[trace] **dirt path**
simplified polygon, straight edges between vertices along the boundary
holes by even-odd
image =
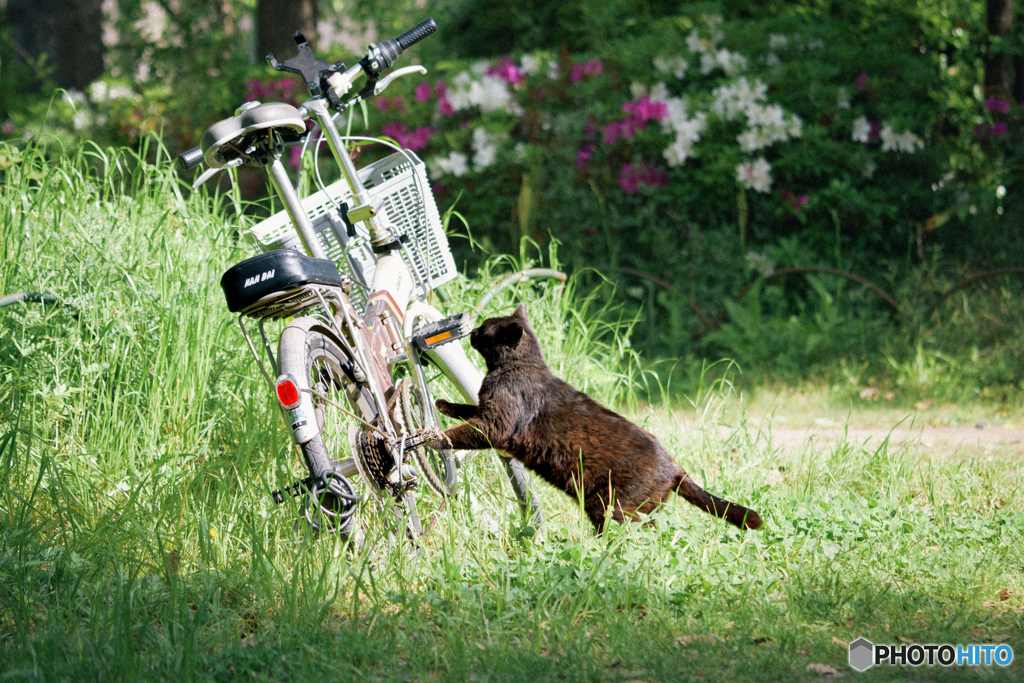
[[[965,458],[986,457],[998,454],[1024,457],[1024,429],[999,426],[967,426],[949,427],[900,425],[888,428],[844,428],[838,426],[817,424],[805,428],[773,427],[770,432],[771,446],[789,452],[800,450],[812,444],[818,448],[844,440],[851,444],[867,448],[878,448],[887,438],[890,445],[919,444],[923,453],[934,457],[941,456]]]

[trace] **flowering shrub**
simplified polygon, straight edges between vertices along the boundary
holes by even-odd
[[[726,21],[714,16],[692,15],[676,21],[655,40],[641,38],[616,44],[603,53],[572,54],[535,51],[449,66],[426,83],[406,84],[404,113],[386,106],[378,123],[415,148],[427,162],[441,205],[455,200],[485,249],[516,253],[524,236],[543,244],[551,236],[561,241],[560,253],[568,262],[613,272],[642,271],[714,306],[749,279],[748,256],[769,258],[783,267],[821,263],[872,275],[886,259],[900,259],[915,228],[943,210],[950,199],[930,187],[944,175],[951,147],[935,138],[936,106],[929,96],[939,77],[917,49],[888,62],[877,46],[852,46],[848,27],[842,23],[811,25],[786,20]],[[645,342],[673,354],[699,323],[675,296],[646,282],[623,290],[628,300],[658,312],[662,322]],[[1006,122],[998,119],[970,127],[977,140],[1006,135]],[[1006,117],[1006,106],[992,99],[983,107],[995,117]],[[399,137],[411,130],[424,132],[414,140]],[[474,259],[467,249],[459,259]]]

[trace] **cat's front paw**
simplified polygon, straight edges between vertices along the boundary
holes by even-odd
[[[435,399],[435,408],[444,416],[453,418],[456,417],[455,408],[453,404],[443,399]]]

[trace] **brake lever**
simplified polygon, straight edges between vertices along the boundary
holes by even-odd
[[[393,71],[387,76],[376,83],[373,89],[373,96],[379,95],[392,82],[396,79],[409,74],[414,73],[427,74],[427,69],[420,65],[414,65],[401,68]]]

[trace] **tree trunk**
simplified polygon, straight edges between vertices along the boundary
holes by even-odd
[[[102,74],[104,68],[103,57],[101,0],[9,0],[7,6],[8,17],[14,28],[14,37],[20,57],[33,60],[45,54],[48,64],[52,65],[54,82],[60,87],[83,89]]]
[[[278,60],[283,61],[296,55],[296,45],[292,37],[294,31],[301,31],[307,40],[315,47],[317,36],[316,26],[318,17],[319,0],[258,0],[257,9],[257,54],[261,59],[272,52]]]
[[[986,55],[985,70],[985,87],[988,94],[1008,99],[1013,89],[1013,61],[1011,55],[1002,53],[995,53],[990,45]],[[1013,19],[1013,0],[987,0],[987,27],[990,36],[1009,36],[1011,31]]]

